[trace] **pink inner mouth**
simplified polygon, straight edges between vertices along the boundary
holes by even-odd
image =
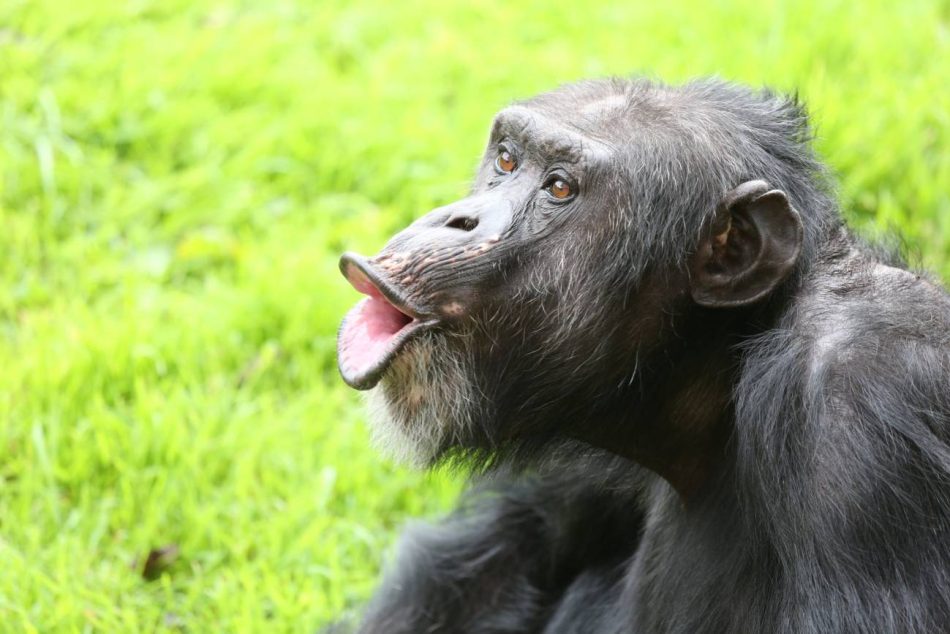
[[[390,303],[363,274],[354,267],[348,277],[352,285],[359,291],[369,295],[355,306],[345,318],[338,342],[338,353],[341,368],[345,375],[352,377],[363,377],[377,368],[392,350],[398,334],[415,320],[411,317],[403,313]]]

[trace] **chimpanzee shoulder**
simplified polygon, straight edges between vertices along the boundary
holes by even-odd
[[[776,557],[775,581],[798,598],[774,615],[792,631],[942,631],[950,614],[950,599],[942,589],[950,579],[950,390],[950,297],[937,283],[922,272],[908,270],[900,258],[883,255],[842,230],[826,246],[778,325],[745,343],[742,375],[736,387],[735,473],[739,496],[758,535],[770,544],[760,563]]]

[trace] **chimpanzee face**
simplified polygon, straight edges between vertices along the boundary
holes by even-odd
[[[372,396],[386,429],[410,441],[397,443],[425,462],[449,446],[485,439],[486,420],[497,412],[497,405],[515,391],[523,394],[523,414],[543,409],[539,395],[554,405],[561,369],[549,367],[555,357],[566,360],[575,375],[603,354],[604,337],[577,336],[587,330],[604,330],[595,323],[606,308],[603,296],[620,297],[627,289],[605,269],[605,257],[624,241],[611,239],[611,227],[619,226],[617,192],[611,191],[610,144],[523,106],[514,106],[497,115],[471,196],[425,215],[389,241],[378,255],[369,259],[346,253],[340,268],[356,289],[367,295],[347,316],[340,333],[340,368],[346,382],[357,389],[377,388]]]

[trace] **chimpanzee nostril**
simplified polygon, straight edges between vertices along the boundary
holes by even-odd
[[[476,218],[464,216],[456,216],[451,218],[447,221],[445,226],[449,228],[459,229],[465,231],[473,231],[478,225],[478,219]]]

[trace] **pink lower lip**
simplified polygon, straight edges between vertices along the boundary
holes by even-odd
[[[376,294],[360,301],[347,315],[340,333],[338,343],[338,354],[340,366],[345,376],[359,377],[367,375],[383,362],[394,346],[398,335],[415,320],[398,310],[377,292]]]

